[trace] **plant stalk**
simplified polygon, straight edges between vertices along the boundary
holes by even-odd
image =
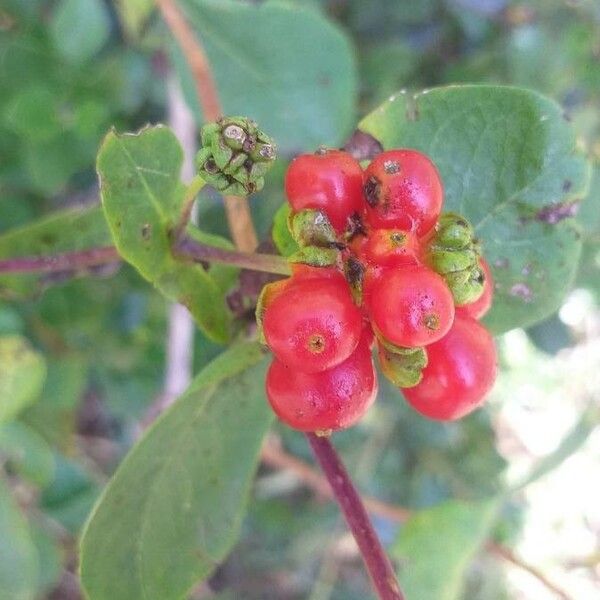
[[[225,264],[245,269],[283,275],[290,275],[291,271],[287,260],[281,256],[224,249],[200,243],[187,237],[183,238],[174,242],[172,249],[174,254],[178,259],[201,263],[204,262]],[[0,274],[51,273],[67,271],[81,271],[93,267],[120,261],[121,257],[115,247],[109,246],[54,255],[18,257],[0,260]]]
[[[46,273],[53,273],[65,271],[81,271],[96,266],[116,262],[121,260],[116,248],[109,246],[88,249],[82,251],[43,256],[18,257],[0,260],[0,274]]]
[[[346,470],[330,441],[328,437],[321,437],[311,433],[305,433],[308,441],[331,487],[348,525],[356,541],[375,590],[380,600],[404,600],[393,568],[374,530],[363,503]]]
[[[195,262],[212,262],[226,264],[250,270],[285,275],[290,275],[291,271],[288,261],[283,257],[275,255],[246,252],[242,252],[235,250],[229,250],[200,243],[188,237],[184,237],[175,241],[172,248],[174,255],[179,258],[191,260]]]

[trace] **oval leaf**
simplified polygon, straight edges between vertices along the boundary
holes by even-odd
[[[493,525],[499,503],[494,500],[476,503],[467,503],[454,500],[450,500],[432,508],[419,511],[406,522],[391,552],[392,556],[398,560],[400,565],[399,576],[402,588],[407,598],[434,600],[458,600],[462,588],[464,573]]]
[[[226,308],[224,295],[217,284],[201,266],[175,261],[170,250],[169,232],[179,217],[186,190],[180,180],[183,152],[177,139],[171,130],[164,126],[146,127],[137,134],[118,135],[113,131],[106,136],[98,154],[97,164],[103,206],[115,244],[123,258],[133,265],[169,299],[180,302],[188,308],[203,331],[214,341],[226,342],[229,335],[229,314]]]
[[[156,423],[122,463],[100,500],[88,523],[82,539],[81,578],[90,600],[173,600],[181,598],[199,579],[207,577],[232,546],[238,534],[248,491],[257,463],[262,440],[272,419],[263,390],[267,362],[258,345],[249,343],[234,347],[220,356],[199,374],[189,390]]]
[[[52,451],[44,439],[32,429],[18,421],[0,424],[0,457],[9,461],[13,470],[34,484],[43,487],[51,481],[54,474],[54,457]]]
[[[0,424],[13,418],[26,406],[36,400],[42,389],[46,375],[46,365],[43,357],[32,349],[26,339],[18,335],[0,336]]]
[[[354,123],[357,88],[357,76],[353,50],[344,33],[315,10],[290,3],[271,1],[258,4],[234,2],[230,0],[184,0],[181,4],[189,21],[199,34],[214,71],[225,114],[244,114],[254,119],[275,139],[283,152],[313,149],[322,144],[337,146],[343,141]],[[175,62],[181,77],[188,102],[200,114],[194,81],[179,49],[175,47]]]
[[[10,491],[0,476],[0,600],[33,600],[36,594],[37,582],[37,561],[36,550],[31,539],[28,524],[11,496]]]
[[[461,212],[471,221],[481,239],[496,282],[496,293],[493,308],[485,320],[495,333],[532,324],[548,316],[559,306],[573,279],[581,248],[579,229],[572,218],[574,203],[585,196],[590,176],[589,164],[576,150],[575,136],[559,105],[534,92],[510,87],[465,85],[433,89],[413,96],[402,94],[395,96],[361,121],[359,128],[379,139],[384,148],[411,147],[427,153],[440,169],[445,188],[445,210]]]

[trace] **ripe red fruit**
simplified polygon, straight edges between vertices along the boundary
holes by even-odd
[[[367,221],[372,227],[385,228],[398,228],[422,236],[432,229],[440,214],[443,201],[443,186],[437,169],[429,158],[416,150],[402,149],[383,152],[376,156],[365,171],[364,193],[367,203],[366,214]]]
[[[310,373],[324,370],[332,367],[347,359],[355,349],[360,339],[363,325],[361,313],[353,302],[348,285],[342,275],[338,273],[337,277],[331,276],[320,279],[309,277],[293,281],[273,298],[264,310],[263,331],[267,344],[279,360],[287,366]]]
[[[384,267],[394,267],[418,264],[419,247],[417,239],[414,234],[396,229],[375,229],[370,232],[368,237],[361,250],[365,260],[372,264]]]
[[[272,408],[279,418],[289,426],[302,431],[336,430],[346,428],[356,423],[373,403],[377,393],[377,380],[367,339],[363,338],[352,355],[340,364],[328,370],[316,373],[305,373],[293,367],[288,367],[274,358],[267,374],[266,385],[267,396]]]
[[[429,362],[423,372],[423,379],[417,386],[402,390],[407,402],[422,415],[437,420],[454,420],[464,416],[480,406],[485,396],[493,385],[497,370],[497,357],[493,339],[488,331],[475,320],[469,317],[458,316],[448,334],[438,342],[428,346],[427,350]]]
[[[384,269],[380,275],[366,281],[367,291],[365,298],[374,328],[389,342],[402,347],[411,347],[424,346],[437,341],[447,333],[452,324],[455,312],[452,294],[441,276],[426,267],[418,266],[401,269]]]
[[[492,305],[494,289],[494,282],[488,262],[484,258],[480,258],[479,263],[485,275],[484,287],[482,295],[478,299],[473,302],[456,308],[457,314],[464,316],[468,316],[478,320],[482,318],[488,312]]]
[[[327,150],[311,154],[304,154],[295,158],[288,167],[285,179],[285,188],[288,200],[294,212],[306,209],[315,209],[323,211],[336,231],[342,234],[348,223],[348,218],[354,214],[360,214],[363,204],[362,188],[363,184],[363,172],[358,162],[347,152],[336,150]]]

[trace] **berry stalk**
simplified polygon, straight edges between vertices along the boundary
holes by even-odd
[[[357,543],[373,585],[380,600],[404,600],[392,566],[374,530],[362,501],[345,468],[330,441],[328,437],[320,437],[312,433],[306,433],[307,439],[332,489],[348,525]]]
[[[290,266],[286,259],[278,255],[264,254],[225,249],[200,243],[190,238],[184,237],[174,242],[172,249],[173,253],[179,258],[186,259],[196,262],[212,262],[236,266],[244,269],[284,275],[290,275]]]

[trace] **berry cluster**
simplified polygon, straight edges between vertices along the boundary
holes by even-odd
[[[489,269],[468,220],[453,213],[442,214],[443,188],[438,171],[429,158],[416,150],[400,149],[381,152],[365,169],[349,154],[339,150],[320,150],[313,155],[302,155],[291,161],[284,184],[291,209],[289,229],[301,248],[291,259],[292,277],[265,286],[256,314],[265,342],[275,355],[266,380],[268,401],[279,418],[293,428],[305,431],[327,431],[345,428],[357,422],[376,398],[377,384],[371,350],[375,344],[382,373],[400,389],[411,406],[427,417],[442,420],[458,419],[478,407],[496,379],[496,354],[492,337],[478,321],[487,311],[492,303],[493,286]]]

